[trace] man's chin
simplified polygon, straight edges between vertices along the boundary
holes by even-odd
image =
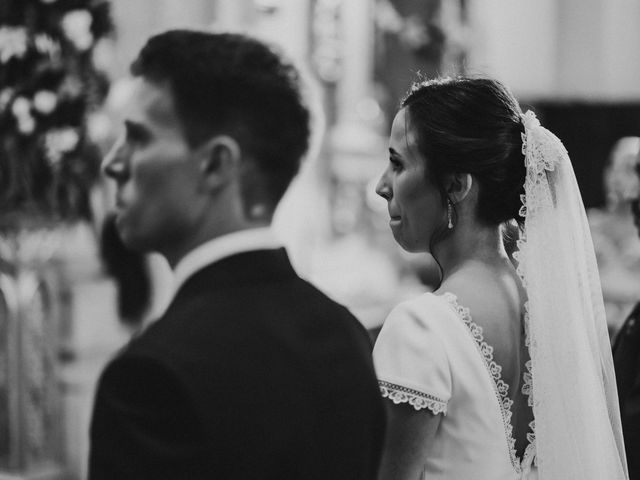
[[[124,246],[130,250],[142,252],[145,251],[144,243],[126,223],[122,221],[120,215],[116,219],[116,227],[121,240]]]

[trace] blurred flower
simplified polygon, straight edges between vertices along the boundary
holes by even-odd
[[[35,129],[36,124],[35,120],[31,114],[31,107],[32,105],[30,100],[23,96],[19,96],[14,101],[12,107],[12,111],[17,121],[18,131],[22,134],[28,135],[32,133]]]
[[[12,88],[8,87],[3,89],[0,93],[0,114],[5,110],[7,106],[10,102],[13,95],[14,91]]]
[[[90,29],[93,19],[91,13],[87,10],[82,9],[80,10],[74,10],[67,13],[62,20],[62,24],[63,30],[68,39],[75,45],[77,49],[83,51],[89,49],[92,45],[94,39]]]
[[[37,34],[34,39],[34,43],[37,51],[43,54],[47,54],[51,57],[56,56],[60,51],[60,45],[49,36],[45,34]]]
[[[23,96],[19,96],[14,100],[12,108],[12,112],[17,119],[19,120],[25,116],[30,114],[31,102],[27,98]]]
[[[79,135],[75,129],[68,127],[49,131],[45,137],[45,153],[51,164],[57,164],[65,153],[73,151],[76,147],[80,139]]]
[[[4,64],[14,57],[22,58],[25,54],[27,50],[27,30],[23,27],[0,27],[0,62]]]
[[[0,219],[6,213],[31,215],[60,216],[65,219],[87,218],[91,216],[88,193],[97,179],[100,161],[97,148],[85,133],[89,127],[89,116],[103,103],[109,81],[93,62],[95,46],[113,30],[108,0],[17,0],[9,12],[10,26],[0,20],[0,166],[5,186],[0,199]]]
[[[115,56],[114,45],[110,40],[106,39],[102,39],[94,44],[93,56],[93,60],[94,64],[98,69],[108,71],[115,62]]]
[[[83,85],[80,78],[73,76],[67,76],[62,83],[58,89],[60,97],[67,98],[76,98],[82,95],[83,91]]]
[[[36,124],[35,119],[28,113],[18,119],[18,129],[20,133],[27,135],[31,134],[35,130]]]
[[[41,113],[45,114],[49,114],[54,110],[58,103],[56,94],[48,90],[39,90],[34,97],[33,102],[35,109]]]

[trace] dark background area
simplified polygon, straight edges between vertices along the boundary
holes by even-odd
[[[614,143],[620,138],[626,136],[640,136],[640,103],[538,101],[531,104],[543,125],[557,135],[568,150],[581,191],[586,208],[603,207],[605,203],[603,184],[603,171]]]

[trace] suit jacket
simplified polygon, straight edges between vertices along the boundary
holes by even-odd
[[[103,372],[97,390],[90,435],[89,479],[164,479],[329,479],[375,479],[384,436],[384,413],[371,360],[371,345],[366,331],[347,310],[298,277],[293,270],[284,249],[240,253],[211,264],[190,277],[180,289],[165,314],[118,355]]]
[[[630,480],[640,480],[640,302],[634,308],[617,335],[613,351],[620,408]]]

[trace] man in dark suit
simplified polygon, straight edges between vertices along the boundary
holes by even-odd
[[[117,183],[117,228],[125,244],[140,251],[157,251],[165,256],[175,271],[176,293],[165,314],[121,352],[105,369],[98,384],[91,428],[89,479],[324,479],[375,479],[384,432],[383,410],[371,362],[368,334],[351,314],[295,274],[285,252],[269,229],[272,212],[295,174],[308,145],[309,117],[295,69],[262,43],[240,35],[173,31],[151,37],[132,66],[134,90],[124,118],[125,134],[104,162],[105,173]]]
[[[640,480],[640,302],[633,309],[617,334],[613,349],[613,354],[624,439],[630,480]],[[631,204],[631,209],[636,227],[640,230],[640,190],[637,197]],[[639,151],[635,168],[638,183],[640,183],[640,153]]]
[[[635,306],[617,335],[614,347],[614,361],[625,445],[630,480],[640,480],[640,303]]]

